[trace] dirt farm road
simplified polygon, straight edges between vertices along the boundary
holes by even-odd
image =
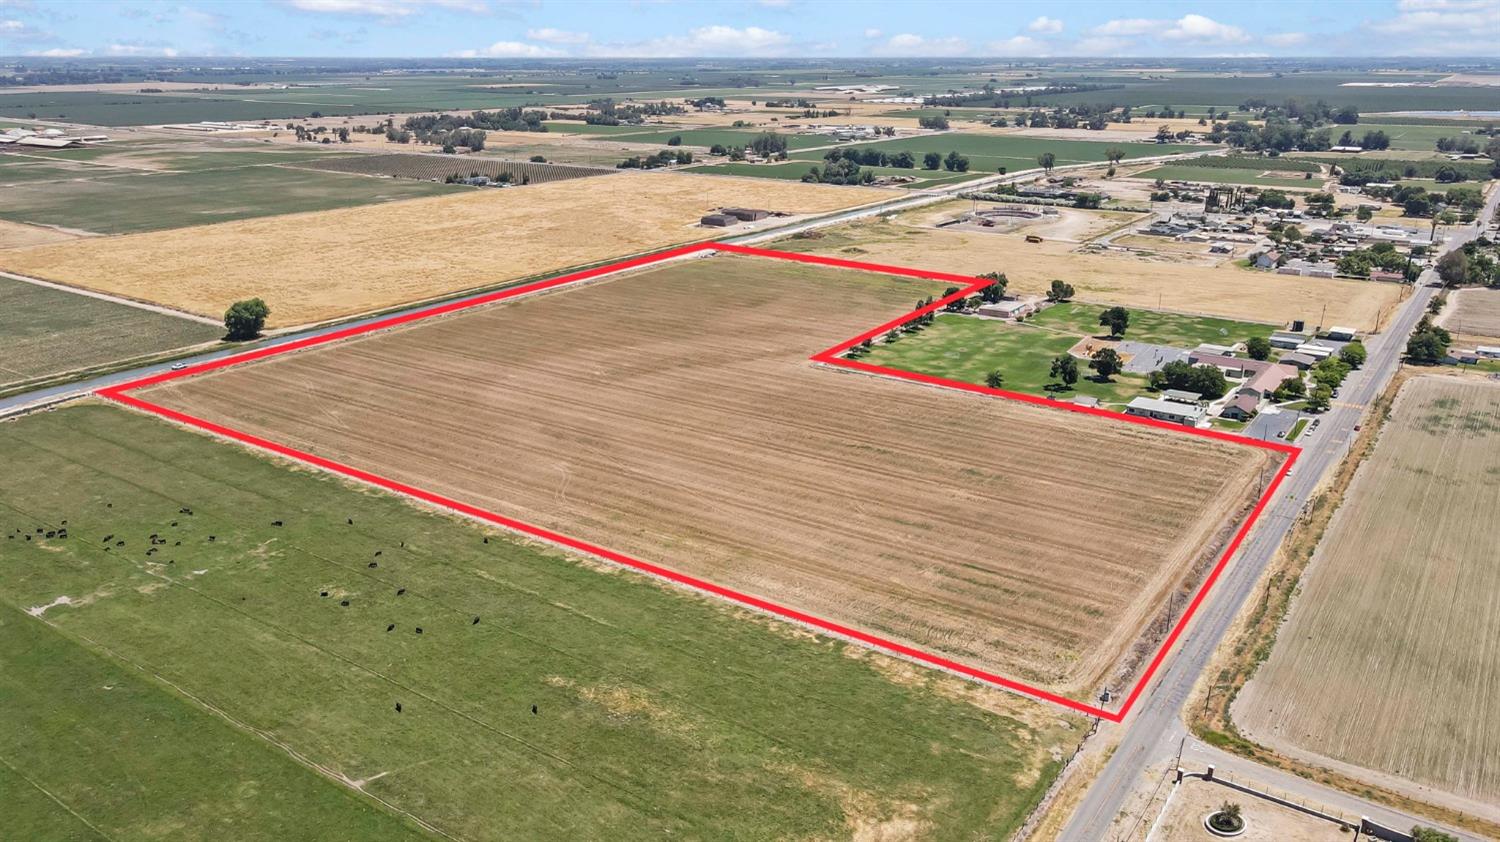
[[[1260,577],[1314,489],[1347,452],[1357,423],[1397,370],[1406,341],[1435,292],[1436,272],[1430,269],[1422,275],[1412,294],[1382,333],[1365,343],[1369,354],[1366,366],[1350,375],[1332,409],[1323,415],[1317,432],[1300,440],[1304,452],[1179,646],[1152,688],[1148,689],[1131,718],[1121,726],[1127,729],[1109,762],[1090,787],[1059,837],[1066,842],[1100,842],[1128,835],[1137,817],[1120,815],[1132,793],[1153,783],[1171,764],[1188,732],[1180,713],[1198,679],[1241,608],[1254,591]],[[1493,189],[1477,224],[1451,230],[1444,251],[1455,249],[1480,234],[1500,201],[1500,188]],[[1301,798],[1328,803],[1334,800],[1328,788],[1294,778],[1286,788]],[[1257,769],[1252,775],[1266,778],[1275,772],[1237,758],[1234,763]],[[1361,813],[1372,816],[1392,812],[1369,803]],[[1460,839],[1476,838],[1458,833]]]

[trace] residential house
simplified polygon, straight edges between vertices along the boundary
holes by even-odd
[[[1131,399],[1124,412],[1129,415],[1166,421],[1195,427],[1207,417],[1207,410],[1200,405],[1183,403],[1141,396]]]

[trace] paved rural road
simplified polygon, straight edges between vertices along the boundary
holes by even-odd
[[[1167,768],[1188,732],[1180,713],[1195,683],[1314,489],[1349,449],[1356,423],[1394,375],[1407,339],[1434,293],[1435,271],[1427,271],[1384,331],[1366,343],[1368,358],[1365,366],[1348,377],[1330,411],[1322,415],[1317,431],[1298,440],[1304,452],[1182,640],[1176,652],[1124,724],[1126,730],[1120,744],[1071,817],[1060,837],[1065,842],[1099,842],[1110,838],[1111,825],[1133,791]],[[1475,225],[1451,230],[1444,251],[1454,249],[1478,235],[1500,201],[1499,186],[1493,190]],[[1297,779],[1302,788],[1286,787],[1307,799],[1331,802],[1326,788]],[[1256,765],[1256,775],[1263,779],[1277,773]],[[1372,817],[1383,810],[1370,803],[1363,811]],[[1236,758],[1234,762],[1249,767],[1255,764]]]
[[[1006,182],[1034,177],[1042,172],[1038,168],[1005,175],[995,175],[930,190],[914,191],[881,203],[829,214],[783,226],[722,238],[723,242],[745,245],[781,238],[798,232],[837,225],[857,219],[914,208],[947,200],[959,193],[979,190]],[[98,390],[169,370],[171,363],[160,363],[130,369],[51,387],[20,393],[0,399],[0,417],[92,394]],[[253,347],[270,347],[424,309],[437,302],[427,302],[403,310],[281,335],[256,343]],[[242,346],[181,358],[176,361],[190,365],[216,360],[251,349]],[[1131,163],[1152,163],[1224,153],[1223,149],[1212,148],[1181,154],[1135,159]],[[1054,171],[1102,166],[1102,163],[1057,166]],[[492,290],[452,299],[460,301],[486,294]],[[155,309],[174,315],[183,315],[178,312],[146,305],[146,309]],[[9,275],[17,280],[33,281],[25,276]]]

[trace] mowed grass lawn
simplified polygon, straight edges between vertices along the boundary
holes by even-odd
[[[25,778],[25,839],[78,834],[77,815],[109,837],[391,839],[407,833],[393,810],[407,811],[448,835],[469,839],[843,838],[859,830],[944,839],[1008,839],[1059,770],[1053,752],[1077,739],[1080,723],[1041,705],[897,662],[626,573],[531,545],[121,409],[85,404],[0,424],[0,622],[26,630],[0,634],[0,775]],[[32,790],[52,792],[72,813],[62,814]],[[359,782],[367,800],[334,781]],[[66,521],[68,538],[46,538]],[[50,605],[38,618],[17,610]]]
[[[1053,396],[1065,400],[1081,395],[1092,396],[1109,403],[1125,403],[1146,389],[1145,377],[1118,373],[1108,384],[1095,381],[1085,361],[1080,361],[1080,378],[1072,389],[1051,389],[1050,367],[1054,358],[1064,355],[1082,336],[1029,325],[955,315],[939,315],[932,325],[914,334],[905,334],[893,344],[877,343],[864,360],[870,363],[962,381],[983,384],[989,372],[997,370],[1003,374],[1003,389],[1033,394]]]
[[[0,277],[0,386],[51,374],[94,366],[218,339],[224,331],[216,326],[60,290]]]
[[[1132,178],[1174,180],[1218,184],[1235,184],[1315,190],[1320,189],[1325,181],[1315,173],[1312,179],[1264,177],[1259,172],[1275,170],[1274,162],[1267,162],[1268,166],[1264,170],[1219,168],[1177,165],[1168,165],[1154,168],[1131,176]]]
[[[106,234],[116,234],[175,228],[244,218],[323,210],[439,194],[465,188],[407,179],[386,179],[266,166],[241,166],[230,168],[182,172],[123,174],[54,183],[33,182],[6,187],[6,200],[0,204],[0,219]]]
[[[1159,311],[1129,309],[1130,319],[1124,338],[1135,341],[1191,349],[1203,343],[1232,344],[1256,337],[1268,338],[1279,326],[1203,316],[1191,316]],[[1108,306],[1074,301],[1062,303],[1046,308],[1028,320],[1030,324],[1083,335],[1108,336],[1108,330],[1098,324],[1098,317]]]

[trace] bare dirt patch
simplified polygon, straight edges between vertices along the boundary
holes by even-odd
[[[1448,305],[1437,321],[1452,333],[1457,344],[1500,345],[1500,289],[1467,288],[1451,292]]]
[[[303,324],[423,300],[431,297],[723,234],[697,225],[700,215],[722,206],[756,207],[796,214],[819,213],[890,198],[882,190],[668,173],[627,173],[581,183],[557,182],[513,190],[476,190],[457,195],[322,212],[280,216],[7,251],[0,259],[0,268],[217,317],[234,301],[258,295],[271,306],[271,326]]]
[[[154,401],[823,617],[1070,693],[1090,688],[1121,658],[1160,602],[1212,545],[1225,520],[1255,493],[1266,452],[1100,418],[815,367],[806,358],[830,344],[906,310],[933,285],[863,273],[720,257],[478,309],[404,329],[168,384],[145,393]]]
[[[78,235],[54,228],[0,220],[0,249],[5,249],[55,243],[76,239]]]

